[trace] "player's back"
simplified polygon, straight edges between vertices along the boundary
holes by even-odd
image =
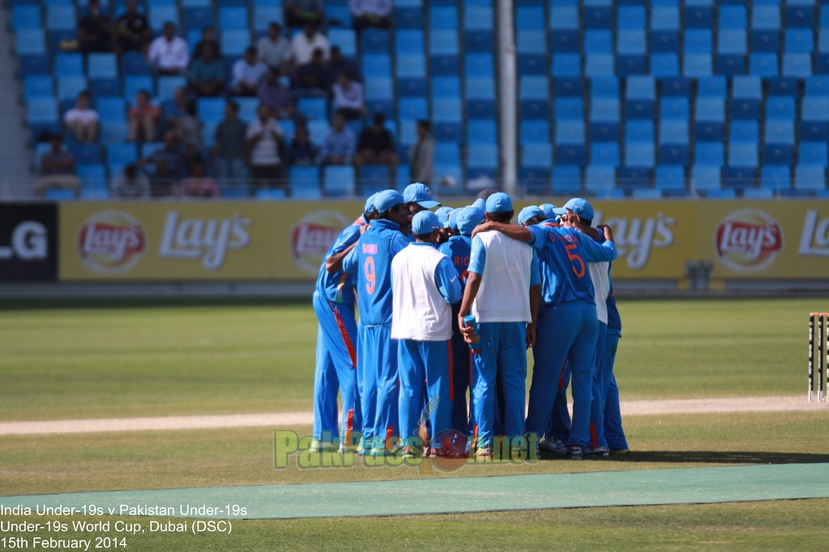
[[[594,293],[593,284],[582,247],[579,234],[577,230],[555,226],[539,226],[547,234],[543,248],[539,252],[539,259],[556,275],[556,285],[549,302],[554,303],[560,303],[574,301],[594,302]]]
[[[340,303],[354,303],[353,277],[345,272],[343,268],[333,273],[329,273],[326,268],[326,262],[331,256],[341,252],[359,239],[360,235],[361,218],[358,221],[347,227],[339,234],[327,252],[322,262],[316,283],[316,291],[322,295],[328,300]]]
[[[443,244],[439,247],[439,251],[450,258],[457,272],[462,288],[465,286],[468,276],[468,269],[470,260],[471,248],[471,238],[462,235],[460,236],[454,236],[450,237],[449,241]]]
[[[533,251],[527,244],[512,239],[497,231],[492,230],[478,233],[473,240],[473,248],[477,247],[474,240],[480,240],[482,247],[476,255],[483,255],[485,260],[478,259],[477,264],[483,264],[483,273],[477,268],[471,271],[481,274],[481,284],[472,308],[472,313],[479,322],[530,322],[529,293],[532,277]]]
[[[393,257],[409,243],[399,231],[399,225],[384,219],[371,221],[370,227],[360,238],[355,248],[346,258],[344,266],[348,272],[356,275],[355,283],[361,322],[365,326],[388,324],[392,322],[392,297],[391,264]]]

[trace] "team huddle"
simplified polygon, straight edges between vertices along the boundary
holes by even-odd
[[[339,446],[339,451],[356,450],[359,454],[421,456],[440,446],[441,436],[452,430],[468,437],[470,453],[483,462],[534,446],[575,459],[627,452],[613,367],[621,326],[610,279],[610,265],[617,255],[610,227],[592,227],[593,209],[585,199],[571,199],[561,209],[549,204],[523,208],[515,226],[512,199],[502,192],[483,191],[472,205],[457,209],[440,206],[426,185],[413,183],[402,193],[388,189],[368,198],[363,214],[340,234],[326,254],[318,276],[313,302],[319,322],[314,397],[314,447]],[[534,364],[527,406],[527,349],[532,347]],[[572,379],[573,415],[568,412],[566,389]],[[342,415],[338,408],[338,392],[342,401]]]

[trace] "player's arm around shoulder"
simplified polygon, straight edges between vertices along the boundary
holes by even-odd
[[[606,226],[603,229],[605,240],[602,244],[598,244],[593,238],[576,230],[571,230],[578,238],[585,255],[586,262],[610,262],[616,259],[618,255],[613,239],[612,230]]]
[[[510,224],[491,221],[487,221],[477,226],[473,232],[472,236],[475,237],[482,232],[491,231],[497,231],[505,235],[510,238],[518,241],[529,242],[533,242],[533,235],[528,228]]]
[[[353,245],[350,250],[346,255],[342,262],[342,269],[347,273],[353,275],[357,274],[359,263],[359,252],[358,248],[361,241],[358,239]],[[330,268],[328,272],[331,272]]]

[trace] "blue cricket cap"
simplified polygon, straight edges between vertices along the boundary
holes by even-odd
[[[375,193],[370,196],[367,200],[364,207],[364,213],[369,213],[373,211],[374,209],[374,202],[377,196],[377,193]]]
[[[458,229],[458,225],[457,220],[459,215],[463,209],[459,207],[458,209],[454,209],[451,213],[449,217],[449,229]]]
[[[437,215],[429,211],[422,211],[414,215],[412,222],[412,232],[416,235],[421,235],[430,234],[433,230],[443,228],[443,224],[440,221]]]
[[[482,199],[483,198],[479,198],[474,201],[472,206],[476,207],[482,211],[486,211],[486,200]]]
[[[403,195],[405,203],[416,203],[427,209],[429,209],[442,205],[433,199],[431,189],[423,183],[412,183],[405,188]]]
[[[453,210],[451,207],[443,206],[438,209],[435,212],[443,227],[444,228],[450,228],[450,217]]]
[[[403,196],[395,190],[385,190],[376,194],[375,193],[374,206],[379,213],[383,213],[394,206],[405,203]]]
[[[486,201],[486,213],[503,213],[513,211],[512,199],[505,193],[501,192],[496,192],[489,197]]]
[[[534,205],[530,205],[521,210],[518,217],[518,223],[522,224],[534,217],[541,216],[545,216],[545,213],[538,206]]]
[[[563,206],[567,209],[575,213],[580,217],[588,221],[592,221],[594,217],[594,210],[587,200],[580,198],[572,198]]]
[[[460,211],[457,218],[457,227],[461,235],[470,236],[475,228],[477,226],[484,220],[485,216],[484,211],[475,206],[469,206],[459,210]]]

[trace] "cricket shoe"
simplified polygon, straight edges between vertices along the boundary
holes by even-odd
[[[476,462],[491,462],[493,459],[493,451],[491,445],[476,448],[475,457]]]
[[[603,458],[609,456],[609,451],[607,447],[603,446],[597,447],[586,447],[583,451],[583,456],[593,458]]]
[[[560,439],[556,437],[547,438],[539,443],[539,448],[542,450],[555,453],[561,455],[565,455],[567,452],[567,448],[565,443]]]
[[[614,449],[612,448],[608,451],[612,454],[617,455],[615,454],[622,455],[630,453],[630,449],[626,447],[619,449]]]
[[[423,457],[423,451],[421,447],[413,446],[406,446],[403,450],[403,456],[406,458],[419,458]]]
[[[568,459],[575,460],[582,460],[584,457],[584,452],[581,446],[577,445],[573,445],[568,447],[567,446],[567,451],[566,455]]]

